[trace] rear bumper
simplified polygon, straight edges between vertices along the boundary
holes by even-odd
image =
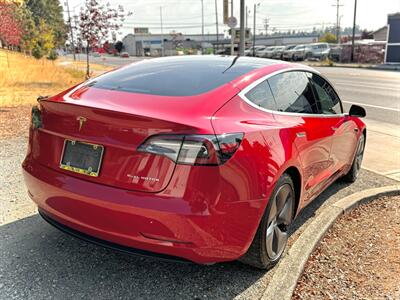
[[[85,241],[124,253],[136,255],[136,256],[153,257],[163,260],[178,262],[190,262],[178,257],[163,254],[159,254],[152,252],[145,251],[117,244],[91,236],[68,227],[58,222],[53,219],[40,209],[39,208],[39,213],[43,219],[53,226],[62,231],[70,235]]]
[[[243,255],[247,250],[253,238],[265,206],[265,200],[237,201],[222,201],[224,195],[232,200],[232,192],[225,195],[219,191],[215,193],[216,199],[202,199],[203,195],[192,192],[184,193],[179,198],[168,190],[158,193],[135,192],[98,184],[73,177],[43,166],[28,156],[23,163],[24,177],[30,197],[37,204],[42,215],[53,225],[76,236],[107,246],[112,245],[112,248],[121,248],[129,252],[140,252],[147,251],[204,264],[234,260]]]

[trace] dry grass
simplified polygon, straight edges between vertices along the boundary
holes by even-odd
[[[31,106],[37,103],[36,100],[39,95],[54,95],[84,80],[85,78],[85,64],[82,62],[77,62],[57,60],[55,62],[44,59],[40,60],[25,56],[19,53],[2,50],[0,48],[0,140],[17,136],[27,135],[30,117]],[[111,69],[110,68],[99,65],[90,65],[95,75]]]
[[[70,62],[66,63],[50,61],[45,59],[39,60],[18,53],[2,50],[0,50],[0,107],[17,107],[17,106],[34,104],[38,95],[53,95],[62,91],[84,80],[85,78],[84,67],[84,63],[80,62],[74,63]],[[101,66],[91,65],[92,69],[97,73],[107,71],[109,68]]]

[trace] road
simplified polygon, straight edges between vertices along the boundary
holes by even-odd
[[[332,82],[337,90],[347,112],[352,103],[361,105],[367,110],[367,119],[400,125],[400,72],[392,71],[386,71],[366,69],[339,68],[335,67],[322,67],[316,68]]]
[[[152,58],[135,57],[123,58],[116,56],[105,55],[97,56],[90,55],[89,59],[91,63],[100,64],[108,66],[119,67],[127,64],[145,59],[150,59]],[[86,55],[84,54],[77,54],[76,56],[76,60],[86,62]],[[69,60],[73,59],[72,55],[63,56]]]

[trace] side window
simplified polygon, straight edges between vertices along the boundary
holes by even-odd
[[[264,81],[249,91],[245,96],[252,102],[258,106],[263,108],[265,109],[276,110],[276,105],[269,85],[267,81]]]
[[[317,114],[318,110],[309,80],[304,72],[289,71],[274,76],[268,79],[273,95],[275,99],[278,111],[298,113]]]
[[[320,103],[321,111],[324,114],[342,114],[342,109],[340,101],[337,95],[329,83],[320,76],[313,73],[310,77],[316,92],[316,94]]]

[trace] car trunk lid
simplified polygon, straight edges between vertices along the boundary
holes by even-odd
[[[213,133],[210,117],[223,103],[222,99],[230,99],[237,91],[231,88],[219,94],[220,98],[216,98],[215,94],[211,93],[201,96],[184,97],[192,99],[182,99],[182,97],[169,97],[129,93],[82,86],[64,95],[59,95],[41,102],[41,111],[43,127],[35,132],[35,142],[32,146],[34,158],[44,165],[60,172],[94,182],[126,189],[148,192],[159,192],[167,186],[175,169],[175,163],[166,157],[137,151],[138,147],[150,136],[158,134],[208,134]],[[65,149],[65,144],[68,140],[103,146],[104,150],[98,176],[90,176],[60,168]],[[169,99],[158,99],[160,97]]]

